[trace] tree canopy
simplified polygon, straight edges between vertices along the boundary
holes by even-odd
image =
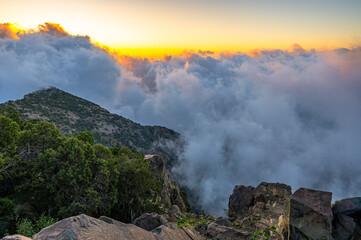
[[[94,145],[93,135],[89,132],[82,132],[76,135],[66,136],[61,135],[54,125],[45,121],[33,120],[26,121],[21,119],[18,112],[10,108],[0,111],[0,186],[0,212],[4,215],[0,220],[0,237],[6,230],[11,233],[17,220],[26,218],[35,219],[43,215],[61,219],[67,217],[83,213],[96,217],[105,215],[128,223],[145,211],[157,211],[160,189],[160,184],[151,170],[149,162],[144,159],[144,155],[119,145],[109,148],[99,144]]]

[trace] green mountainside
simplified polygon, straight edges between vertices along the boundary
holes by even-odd
[[[59,129],[61,133],[67,136],[84,131],[90,131],[94,136],[95,142],[108,146],[112,146],[118,142],[121,146],[126,146],[145,153],[160,152],[168,159],[174,159],[175,154],[168,148],[161,144],[156,144],[162,142],[167,142],[167,140],[178,141],[180,135],[173,130],[158,126],[143,126],[119,115],[113,114],[96,104],[68,93],[53,87],[44,89],[25,95],[23,99],[8,102],[0,104],[0,108],[9,105],[15,107],[21,114],[21,118],[28,119],[34,118],[51,122]]]

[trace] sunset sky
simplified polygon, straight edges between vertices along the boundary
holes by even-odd
[[[118,51],[122,54],[139,55],[148,56],[180,53],[184,50],[238,51],[247,51],[253,49],[287,49],[296,42],[306,49],[314,48],[320,50],[358,46],[361,39],[361,1],[357,0],[338,1],[332,0],[305,0],[301,1],[289,0],[181,0],[134,0],[130,1],[120,0],[65,0],[61,1],[49,0],[0,0],[0,23],[15,23],[24,28],[36,28],[38,24],[46,22],[60,23],[63,28],[73,34],[89,35],[93,40]]]

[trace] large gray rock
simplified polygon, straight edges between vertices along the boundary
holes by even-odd
[[[361,197],[354,198],[347,198],[336,202],[332,208],[334,216],[333,227],[333,236],[337,239],[343,240],[352,239],[361,239]]]
[[[247,211],[250,206],[252,205],[253,201],[253,193],[255,189],[254,187],[250,186],[239,185],[234,187],[233,192],[230,196],[229,199],[229,204],[228,204],[230,212],[236,213],[237,214],[241,214],[246,211]]]
[[[341,214],[350,215],[361,212],[361,197],[358,197],[354,198],[349,198],[343,199],[339,201],[335,202],[334,206],[332,208],[334,214]]]
[[[355,232],[356,227],[356,223],[354,219],[354,218],[351,217],[343,214],[336,214],[338,215],[334,215],[333,226],[333,232],[332,234],[335,239],[340,240],[346,240],[351,239]]]
[[[192,228],[187,227],[183,228],[173,229],[163,225],[153,230],[152,232],[156,238],[156,239],[161,240],[204,240],[204,238],[197,232]]]
[[[64,219],[42,230],[34,236],[33,240],[86,240],[94,239],[103,240],[127,240],[133,239],[156,240],[157,238],[151,233],[134,225],[122,223],[109,218],[104,218],[106,221],[98,219],[83,214],[80,215]]]
[[[169,225],[167,221],[164,217],[159,215],[155,213],[144,213],[138,218],[134,220],[132,224],[133,224],[145,230],[150,231],[162,225],[168,226],[169,228]]]
[[[2,240],[30,240],[32,239],[21,235],[10,235],[12,236],[7,236],[1,239]]]
[[[233,226],[229,220],[225,218],[221,217],[219,218],[214,221],[216,224],[225,226],[229,227],[233,227]]]
[[[239,239],[240,240],[245,239],[249,239],[250,235],[247,231],[240,230],[233,227],[221,225],[214,222],[211,222],[206,225],[206,230],[205,235],[210,238],[212,239],[227,240]]]
[[[303,188],[299,188],[291,197],[290,204],[290,209],[289,224],[290,228],[289,239],[294,240],[312,239],[317,240],[326,240],[333,239],[332,234],[332,223],[333,215],[331,205],[332,193]]]
[[[83,215],[80,215],[64,219],[42,230],[34,236],[33,240],[179,240],[200,240],[205,239],[193,229],[184,228],[172,229],[166,226],[160,226],[151,232],[132,224],[126,224],[107,217],[102,217],[98,219],[81,214]]]

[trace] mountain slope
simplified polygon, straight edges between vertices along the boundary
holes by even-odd
[[[54,123],[57,128],[65,135],[76,134],[82,131],[89,131],[93,133],[96,143],[100,143],[107,146],[112,146],[118,142],[123,146],[127,146],[146,153],[159,151],[166,155],[172,154],[166,149],[162,148],[157,143],[169,140],[174,141],[179,139],[179,134],[173,130],[158,126],[143,126],[130,120],[115,114],[113,114],[98,105],[84,99],[75,96],[56,88],[53,87],[44,89],[25,95],[23,99],[13,101],[9,101],[3,104],[0,104],[0,108],[6,105],[10,105],[16,108],[20,112],[22,117],[26,119],[33,118],[49,121]]]

